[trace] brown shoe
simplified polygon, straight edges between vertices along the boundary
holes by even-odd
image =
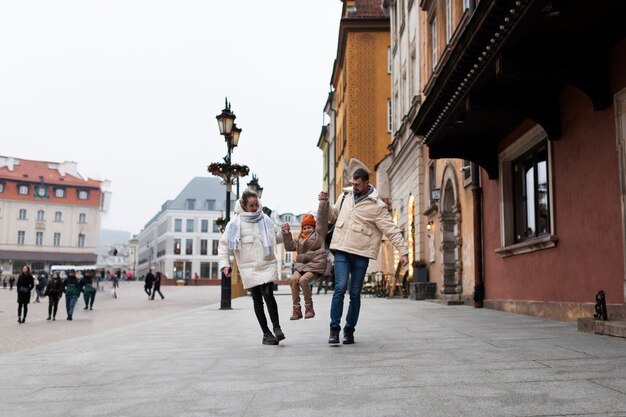
[[[315,313],[313,308],[313,304],[312,303],[310,304],[305,305],[305,314],[304,318],[307,319],[309,319],[315,317]]]
[[[293,308],[292,317],[291,315],[290,320],[298,320],[302,318],[303,317],[302,312],[301,306],[299,305],[294,305]]]

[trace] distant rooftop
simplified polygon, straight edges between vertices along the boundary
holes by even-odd
[[[38,161],[0,155],[0,178],[17,181],[34,182],[44,182],[48,184],[58,184],[93,187],[100,188],[102,181],[90,179],[84,179],[78,172],[77,167],[78,163],[70,161],[60,162]]]

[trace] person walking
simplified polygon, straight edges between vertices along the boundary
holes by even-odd
[[[30,267],[28,265],[24,265],[22,272],[19,276],[17,282],[17,292],[18,314],[18,323],[24,323],[28,312],[28,305],[30,302],[31,292],[35,285],[34,279],[31,273]]]
[[[9,289],[11,292],[15,283],[15,277],[13,276],[12,275],[9,279],[9,285],[10,287]]]
[[[33,278],[35,281],[35,294],[38,296],[35,298],[35,302],[38,303],[39,301],[39,297],[41,297],[43,289],[41,286],[41,276],[34,275]]]
[[[76,276],[76,272],[73,268],[69,271],[69,275],[64,281],[64,291],[66,298],[66,302],[67,320],[72,320],[75,306],[78,299],[82,290],[80,283]]]
[[[47,286],[49,280],[49,276],[47,272],[42,272],[39,277],[40,283],[40,297],[42,298],[46,297],[45,294],[45,290]]]
[[[48,298],[49,302],[48,309],[48,315],[47,320],[55,320],[58,308],[58,304],[59,300],[63,293],[64,288],[63,281],[60,276],[58,272],[55,272],[50,280],[49,280],[44,293]]]
[[[8,281],[6,277],[4,278],[3,279],[3,289],[5,290],[7,289]]]
[[[155,277],[151,270],[149,270],[145,278],[144,286],[144,290],[147,294],[149,298],[152,296],[152,289],[154,282]]]
[[[97,281],[94,275],[94,271],[90,270],[83,271],[81,280],[79,281],[82,289],[85,305],[84,309],[93,310],[93,306],[95,299],[97,291]]]
[[[315,312],[313,307],[311,282],[315,283],[315,279],[325,273],[326,267],[326,249],[325,240],[328,229],[327,217],[329,204],[327,200],[321,200],[318,205],[317,220],[310,214],[306,214],[301,221],[301,233],[295,241],[290,232],[290,227],[287,222],[281,226],[285,250],[290,251],[298,251],[294,265],[294,271],[290,279],[290,283],[293,306],[291,320],[297,320],[303,317],[300,301],[300,289],[302,289],[305,305],[304,319],[309,319],[315,317]]]
[[[257,194],[250,190],[245,190],[241,198],[235,204],[233,217],[226,226],[218,246],[218,254],[219,268],[225,277],[230,277],[232,273],[230,258],[233,254],[238,265],[244,288],[249,290],[252,296],[255,314],[263,334],[262,345],[278,345],[285,337],[280,325],[278,309],[273,292],[274,281],[278,279],[277,260],[274,253],[276,245],[282,242],[282,232],[263,211]],[[264,308],[264,299],[273,327],[273,333],[269,330]]]
[[[354,335],[359,315],[363,282],[370,259],[377,259],[382,238],[384,234],[400,253],[400,262],[405,266],[408,262],[408,246],[401,231],[393,221],[384,202],[379,197],[379,193],[369,182],[369,174],[364,168],[358,168],[354,172],[350,181],[352,185],[343,196],[333,206],[329,206],[328,221],[336,225],[329,248],[334,251],[335,290],[332,297],[330,315],[330,334],[328,342],[332,344],[338,344],[345,292],[349,290],[349,305],[343,333],[343,344],[354,344]],[[322,191],[319,195],[319,200],[328,200],[328,193]]]
[[[157,272],[155,277],[154,280],[151,298],[153,301],[157,292],[158,292],[163,301],[164,297],[160,290],[161,284],[161,282],[163,275],[161,272]]]
[[[112,278],[113,296],[113,298],[117,299],[118,298],[117,294],[117,290],[119,287],[119,282],[116,275],[113,275]]]

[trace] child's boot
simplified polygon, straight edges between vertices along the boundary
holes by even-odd
[[[313,304],[312,302],[310,303],[305,305],[305,314],[304,318],[307,319],[309,319],[315,317],[315,313],[313,308]]]
[[[298,320],[302,318],[303,317],[302,312],[301,306],[299,305],[294,305],[293,308],[292,317],[291,315],[290,320]]]

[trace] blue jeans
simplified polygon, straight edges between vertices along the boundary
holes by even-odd
[[[354,330],[357,323],[360,309],[361,299],[361,293],[364,279],[369,262],[368,258],[340,251],[336,251],[335,256],[334,270],[335,276],[335,287],[331,303],[330,320],[330,327],[335,328],[339,328],[343,311],[344,297],[349,284],[349,293],[350,301],[346,319],[345,328]]]
[[[77,301],[79,297],[79,295],[66,295],[66,305],[67,315],[71,317],[73,314],[74,309]]]

